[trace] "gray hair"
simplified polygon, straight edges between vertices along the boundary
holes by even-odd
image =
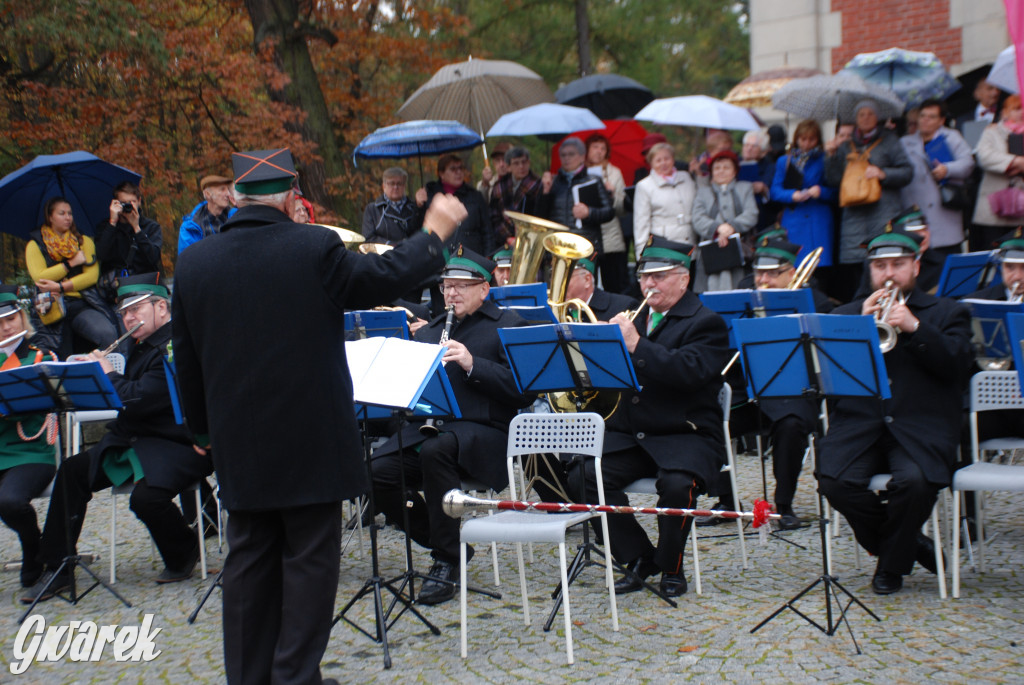
[[[769,140],[767,134],[759,130],[752,130],[745,133],[743,137],[743,144],[751,144],[756,143],[763,151],[769,148]]]
[[[289,193],[294,192],[290,189],[286,191],[272,194],[260,195],[240,193],[236,187],[233,192],[236,205],[240,207],[248,205],[263,205],[283,208],[287,197]],[[290,214],[290,209],[285,211]]]
[[[407,181],[408,177],[408,173],[403,168],[395,166],[386,169],[382,174],[382,180],[386,180],[390,178],[400,178],[404,181]]]
[[[524,147],[518,146],[514,146],[505,152],[504,159],[506,164],[511,164],[512,160],[525,157],[528,161],[530,158],[529,152]]]
[[[578,153],[582,156],[586,154],[586,146],[580,138],[574,136],[570,136],[561,143],[560,150],[566,149],[567,147],[576,149]]]

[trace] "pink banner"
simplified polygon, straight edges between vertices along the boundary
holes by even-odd
[[[1024,53],[1024,0],[1003,0],[1006,10],[1009,33],[1015,47],[1016,57],[1017,81],[1020,88],[1019,92],[1024,93],[1024,70],[1024,59],[1021,58]]]

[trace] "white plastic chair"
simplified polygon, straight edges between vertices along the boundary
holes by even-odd
[[[970,387],[970,410],[969,421],[971,434],[972,464],[955,472],[952,485],[953,497],[952,528],[958,532],[953,535],[953,598],[960,598],[960,514],[964,490],[978,492],[975,502],[975,523],[977,528],[978,570],[984,573],[984,547],[985,543],[983,494],[988,491],[1024,492],[1024,466],[988,463],[983,460],[984,452],[1001,450],[1024,449],[1024,438],[1001,438],[979,441],[978,428],[978,414],[985,411],[1015,409],[1024,409],[1024,399],[1021,395],[1017,371],[985,371],[972,376]],[[967,534],[966,520],[963,527],[963,535]]]
[[[467,620],[467,576],[466,567],[467,543],[511,542],[516,544],[525,625],[531,625],[522,546],[524,542],[545,542],[558,544],[567,660],[569,664],[574,663],[566,553],[566,535],[568,528],[586,523],[595,516],[599,516],[606,545],[605,577],[611,613],[613,630],[618,631],[618,617],[610,557],[607,551],[609,537],[606,515],[588,512],[557,514],[505,511],[495,515],[470,519],[463,523],[460,535],[460,591],[461,657],[468,657]],[[510,497],[517,500],[514,465],[523,456],[536,453],[577,454],[594,457],[599,504],[605,504],[601,461],[605,423],[597,413],[570,413],[565,414],[521,414],[515,417],[509,427],[507,455]]]
[[[739,506],[741,501],[737,491],[735,461],[729,425],[731,402],[731,387],[724,382],[718,398],[723,414],[723,422],[724,440],[727,457],[727,465],[721,470],[729,473],[731,489],[734,503]],[[693,560],[695,590],[697,594],[702,594],[702,587],[697,542],[698,538],[696,525],[691,525],[690,537]],[[640,494],[657,494],[656,483],[656,478],[642,478],[623,488],[627,493]],[[743,519],[736,519],[743,568],[747,569],[747,554],[745,542]]]

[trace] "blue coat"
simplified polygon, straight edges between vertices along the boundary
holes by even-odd
[[[809,252],[817,247],[824,247],[819,266],[832,266],[834,228],[833,223],[833,206],[836,196],[836,188],[824,185],[824,156],[820,154],[809,159],[804,168],[804,178],[803,189],[818,185],[821,189],[821,198],[812,198],[800,203],[793,203],[792,198],[794,190],[782,187],[790,158],[787,154],[777,160],[775,174],[770,190],[771,198],[785,206],[781,219],[781,224],[787,231],[790,242],[803,246],[797,257],[797,263]]]

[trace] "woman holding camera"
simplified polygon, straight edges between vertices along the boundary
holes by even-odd
[[[105,349],[118,338],[118,326],[113,314],[95,288],[100,273],[93,241],[79,232],[75,225],[70,204],[64,198],[54,197],[46,203],[44,214],[46,221],[39,229],[31,233],[25,255],[27,269],[40,294],[48,294],[57,312],[40,313],[45,324],[60,340],[59,355],[64,358],[73,352],[71,334],[77,334],[93,348]]]

